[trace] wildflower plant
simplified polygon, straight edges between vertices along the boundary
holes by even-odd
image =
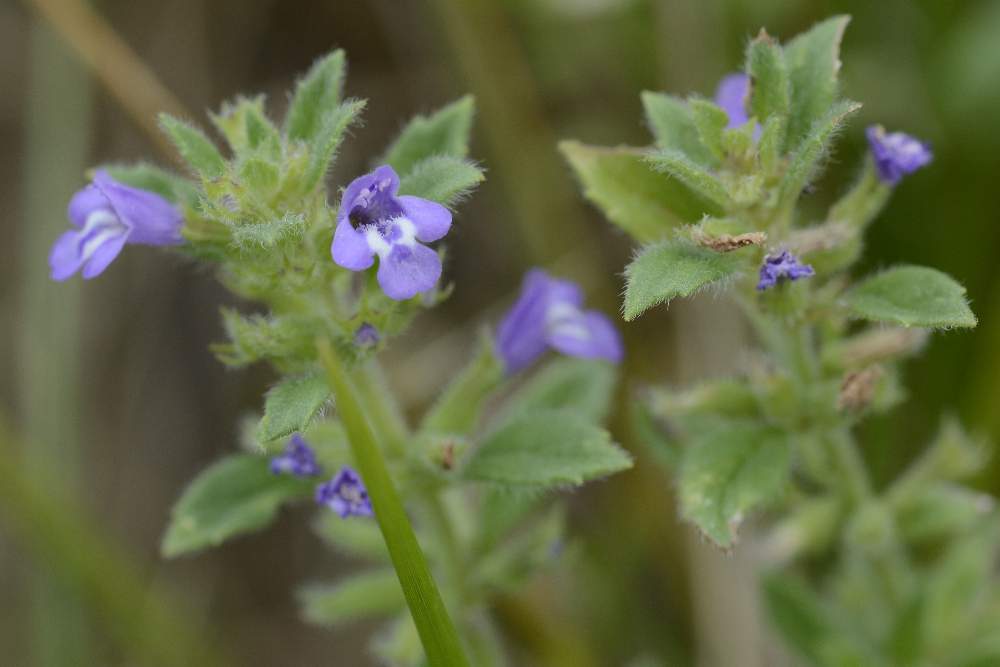
[[[461,219],[456,207],[483,179],[483,171],[467,157],[474,104],[469,96],[408,123],[366,174],[351,175],[342,191],[326,186],[339,148],[365,108],[364,100],[341,98],[346,59],[339,50],[318,61],[298,83],[281,124],[267,116],[264,97],[239,97],[210,118],[227,147],[223,149],[193,124],[164,115],[160,123],[188,167],[186,178],[147,165],[105,167],[69,204],[70,230],[54,244],[51,260],[53,277],[62,280],[81,269],[86,279],[102,273],[126,244],[170,245],[188,257],[214,267],[222,282],[247,305],[222,311],[228,340],[213,346],[218,359],[235,369],[263,361],[278,374],[239,450],[198,474],[174,507],[161,549],[168,558],[193,553],[274,523],[282,507],[298,502],[316,507],[315,530],[328,547],[364,563],[357,573],[334,583],[305,585],[300,595],[305,619],[328,626],[364,617],[387,619],[372,648],[389,665],[503,665],[506,660],[488,613],[491,600],[554,561],[564,538],[564,508],[551,494],[630,467],[630,458],[601,426],[616,379],[621,344],[608,318],[582,309],[582,295],[575,285],[532,274],[563,291],[559,296],[533,294],[534,309],[519,306],[499,337],[485,330],[470,362],[445,388],[427,387],[429,409],[416,424],[407,422],[378,365],[378,354],[423,311],[447,297],[441,240]],[[537,365],[547,345],[565,354]]]
[[[741,526],[755,511],[769,509],[763,600],[775,626],[807,663],[821,665],[982,665],[1000,663],[1000,595],[995,566],[1000,540],[1000,524],[992,501],[965,483],[984,464],[984,447],[950,420],[903,475],[883,486],[875,485],[858,443],[857,427],[866,417],[885,412],[903,400],[898,367],[922,348],[927,332],[976,326],[962,286],[932,267],[897,266],[854,280],[850,270],[862,253],[864,235],[902,179],[930,163],[931,149],[912,137],[873,126],[866,132],[870,148],[854,184],[818,219],[799,200],[813,185],[859,104],[839,97],[839,46],[848,18],[835,16],[783,45],[763,31],[747,45],[745,71],[724,79],[715,101],[648,92],[641,96],[655,144],[650,148],[596,147],[569,140],[561,146],[587,197],[641,246],[625,271],[624,318],[631,321],[652,307],[711,288],[744,313],[760,346],[737,377],[709,381],[690,389],[658,387],[647,390],[635,416],[638,430],[675,476],[681,514],[722,550],[736,549]]]

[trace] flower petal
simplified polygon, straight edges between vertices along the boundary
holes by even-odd
[[[181,232],[183,217],[181,211],[169,201],[157,194],[119,183],[102,170],[95,173],[94,184],[107,199],[120,221],[132,230],[129,236],[130,243],[160,246],[167,245],[177,245],[184,242]]]
[[[559,321],[549,329],[547,340],[552,347],[562,353],[571,356],[592,359],[596,358],[605,359],[616,363],[621,361],[623,354],[623,345],[619,334],[609,318],[597,311],[589,311]]]
[[[746,74],[734,73],[726,76],[721,80],[717,88],[715,98],[716,104],[726,111],[729,118],[728,128],[740,127],[747,122],[749,118],[746,109],[750,88],[750,79]]]
[[[98,187],[92,184],[76,192],[69,202],[67,213],[70,223],[74,226],[80,228],[84,227],[87,217],[94,211],[100,209],[112,210],[110,202]]]
[[[83,268],[82,277],[89,280],[101,274],[108,266],[119,254],[130,237],[129,233],[124,233],[119,235],[109,237],[105,240],[95,249]]]
[[[386,189],[389,195],[395,195],[399,186],[399,176],[389,165],[383,165],[371,172],[354,179],[343,192],[337,217],[338,221],[347,218],[360,195],[372,185],[380,182],[387,181]]]
[[[534,269],[527,273],[524,279],[520,296],[501,322],[496,335],[497,351],[503,360],[507,373],[515,373],[529,366],[544,353],[547,347],[545,332],[546,314],[552,280],[542,270]]]
[[[406,217],[413,223],[416,230],[416,238],[425,243],[435,241],[445,236],[450,228],[452,220],[452,214],[447,208],[436,202],[415,196],[404,195],[397,197]]]
[[[385,294],[395,300],[406,300],[420,293],[430,290],[436,285],[442,270],[440,259],[436,252],[418,243],[410,245],[395,244],[387,255],[380,258],[377,279]]]
[[[331,246],[331,255],[336,264],[354,271],[360,271],[371,267],[374,261],[374,253],[365,238],[364,234],[355,230],[346,218],[338,223]]]

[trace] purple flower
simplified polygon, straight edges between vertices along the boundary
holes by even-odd
[[[526,274],[520,297],[501,322],[497,334],[497,346],[508,373],[514,373],[530,365],[550,347],[567,355],[584,358],[602,358],[618,363],[623,357],[622,343],[618,333],[608,318],[598,311],[582,311],[583,296],[580,287],[569,281],[554,279],[541,270],[533,269]]]
[[[372,266],[376,254],[379,258],[378,281],[386,295],[395,300],[405,300],[435,287],[441,273],[441,262],[436,252],[421,244],[441,239],[449,230],[452,217],[450,211],[440,204],[414,196],[398,195],[399,177],[390,166],[384,165],[354,180],[345,190],[341,202],[331,251],[334,261],[339,265],[354,271],[364,271]]]
[[[377,345],[380,340],[380,336],[376,327],[366,322],[358,327],[354,334],[354,345],[360,348],[369,348]]]
[[[373,516],[374,512],[367,492],[357,472],[345,465],[333,478],[317,487],[315,497],[317,503],[327,506],[336,512],[343,518],[351,516]]]
[[[930,146],[902,132],[886,133],[881,125],[867,127],[866,134],[879,178],[884,182],[891,185],[898,183],[904,175],[911,173],[930,163],[933,157]]]
[[[725,111],[729,118],[728,129],[736,128],[745,124],[749,119],[747,111],[750,89],[750,79],[748,75],[741,73],[734,73],[724,76],[716,89],[715,103]]]
[[[284,453],[273,458],[270,463],[270,471],[275,474],[290,474],[300,477],[316,476],[321,472],[312,449],[300,434],[296,433],[292,436],[287,445]]]
[[[762,291],[775,286],[780,280],[786,278],[793,281],[802,278],[814,276],[814,269],[809,265],[802,264],[797,258],[787,251],[783,251],[777,255],[767,255],[760,270],[760,279],[756,289]]]
[[[159,195],[119,183],[102,170],[95,173],[92,184],[75,193],[68,206],[68,218],[74,228],[61,235],[52,246],[49,257],[52,280],[64,281],[82,268],[83,279],[89,279],[101,274],[120,252],[126,243],[159,246],[180,244],[184,242],[180,232],[183,222],[182,214],[174,205]]]

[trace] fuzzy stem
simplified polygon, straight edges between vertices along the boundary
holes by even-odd
[[[452,623],[387,468],[369,422],[358,400],[355,389],[329,341],[320,338],[317,343],[320,358],[326,370],[329,384],[357,466],[371,498],[377,522],[382,533],[430,665],[437,667],[467,667],[469,663],[463,652],[455,627]]]

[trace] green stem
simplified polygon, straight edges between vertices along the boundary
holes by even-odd
[[[859,503],[870,497],[872,493],[871,484],[867,470],[850,433],[846,430],[832,432],[827,439],[831,454],[842,476],[846,493],[853,502]]]
[[[429,663],[435,667],[466,667],[470,664],[465,656],[457,634],[411,526],[387,468],[369,422],[356,396],[355,389],[328,340],[320,339],[317,343],[320,358],[325,368],[340,419],[346,431],[355,461],[370,496],[378,524],[384,538]]]

